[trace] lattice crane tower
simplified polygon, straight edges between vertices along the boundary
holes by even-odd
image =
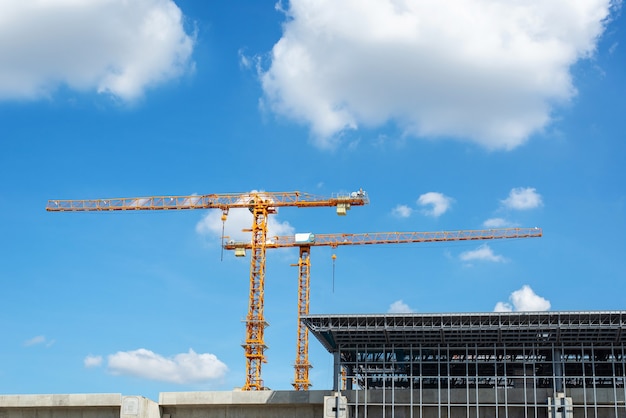
[[[249,305],[246,320],[246,338],[244,346],[246,362],[246,380],[242,390],[265,390],[261,374],[262,364],[266,362],[265,352],[264,330],[267,325],[264,315],[265,252],[267,244],[267,221],[268,215],[276,213],[278,207],[336,207],[337,215],[345,215],[351,206],[362,206],[369,203],[366,193],[361,190],[346,194],[338,194],[331,197],[323,197],[300,192],[258,192],[180,196],[158,196],[126,198],[79,200],[49,200],[45,210],[52,212],[86,212],[144,210],[169,210],[218,209],[222,210],[222,221],[226,220],[230,208],[247,208],[253,213],[252,238],[250,244],[251,254]]]
[[[300,317],[309,313],[310,284],[310,251],[312,246],[329,246],[334,248],[345,245],[367,245],[462,241],[525,238],[534,238],[542,236],[542,230],[538,228],[501,228],[499,229],[470,230],[431,232],[385,232],[348,234],[344,233],[330,234],[315,234],[308,233],[273,237],[266,243],[265,248],[276,248],[299,247],[298,308],[297,351],[295,365],[295,378],[292,384],[296,390],[307,390],[311,386],[309,378],[309,371],[311,367],[308,356],[308,328],[300,321]],[[247,249],[253,249],[253,242],[240,242],[230,241],[224,244],[224,249],[234,250],[237,257],[245,256]]]

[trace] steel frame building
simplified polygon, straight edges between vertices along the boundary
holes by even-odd
[[[354,315],[308,315],[301,318],[313,334],[335,358],[334,389],[346,397],[350,417],[462,417],[587,418],[626,417],[626,347],[626,311],[590,311],[586,312],[522,312],[488,313]]]

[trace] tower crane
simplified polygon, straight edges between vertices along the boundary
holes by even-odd
[[[296,191],[292,192],[258,192],[177,196],[159,196],[124,198],[80,200],[49,200],[45,210],[52,212],[86,212],[148,210],[171,210],[218,209],[222,211],[222,222],[226,221],[229,209],[234,208],[248,208],[253,215],[252,236],[249,246],[251,253],[249,303],[246,319],[246,338],[244,348],[246,363],[246,380],[242,390],[265,390],[261,376],[262,363],[266,363],[265,350],[264,331],[267,324],[264,317],[264,294],[268,215],[277,213],[278,207],[336,207],[337,215],[345,215],[351,206],[360,206],[370,203],[366,193],[361,189],[355,192],[324,197]]]
[[[310,251],[313,246],[329,246],[334,248],[345,245],[401,244],[408,243],[433,242],[468,241],[499,239],[528,238],[542,237],[542,229],[536,228],[509,228],[428,232],[395,232],[316,234],[309,233],[271,237],[266,243],[265,248],[276,248],[299,247],[298,305],[297,351],[295,365],[295,377],[293,385],[296,390],[306,390],[310,387],[309,372],[311,365],[308,358],[308,331],[306,327],[300,320],[301,316],[309,314],[310,282]],[[234,250],[236,256],[241,257],[246,255],[246,250],[253,248],[253,242],[243,242],[227,241],[222,248],[229,250]]]

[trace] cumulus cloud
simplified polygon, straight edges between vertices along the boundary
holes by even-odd
[[[413,211],[414,210],[406,205],[397,205],[392,211],[392,215],[393,215],[400,218],[406,218],[410,217]]]
[[[567,0],[541,1],[469,0],[454,3],[401,0],[290,0],[282,36],[272,49],[270,63],[260,74],[264,95],[264,104],[277,113],[309,125],[320,147],[334,146],[342,131],[356,129],[360,126],[376,127],[393,120],[409,135],[432,138],[451,137],[473,141],[489,149],[512,149],[524,143],[530,135],[548,126],[555,105],[569,102],[576,94],[570,70],[575,63],[592,55],[618,0]]]
[[[497,302],[496,306],[494,308],[494,312],[510,312],[514,309],[512,307],[509,303],[503,302]]]
[[[196,232],[202,235],[206,235],[216,237],[222,237],[222,229],[224,226],[224,236],[236,241],[251,241],[251,233],[241,231],[245,229],[250,230],[253,220],[253,216],[248,209],[240,208],[234,208],[229,210],[225,225],[221,219],[222,214],[219,210],[209,211],[196,225]],[[267,222],[268,230],[267,235],[268,239],[273,236],[293,235],[295,231],[293,227],[286,221],[282,222],[277,219],[277,214],[269,216]]]
[[[112,374],[137,377],[150,380],[154,380],[180,384],[197,383],[222,378],[228,370],[227,366],[214,355],[209,353],[199,354],[190,349],[188,353],[181,353],[169,358],[164,357],[146,349],[140,349],[132,351],[118,352],[108,356],[108,369]]]
[[[410,313],[414,312],[409,306],[401,300],[400,300],[393,302],[390,306],[387,313]]]
[[[461,260],[466,262],[478,260],[479,261],[504,262],[507,259],[500,255],[496,255],[490,247],[486,244],[483,244],[479,248],[461,253],[459,257]]]
[[[522,288],[512,292],[509,298],[509,302],[498,302],[494,308],[494,312],[528,311],[546,311],[550,309],[551,305],[549,301],[542,297],[537,295],[528,285],[524,285]]]
[[[89,355],[84,358],[83,362],[85,367],[88,368],[92,368],[101,366],[103,362],[103,357],[101,356],[93,355]]]
[[[502,200],[502,204],[507,208],[517,210],[524,210],[533,209],[539,207],[543,204],[541,195],[537,193],[535,188],[523,188],[515,188],[510,191],[509,195],[506,199]]]
[[[429,216],[438,217],[445,213],[450,208],[452,203],[455,200],[440,193],[436,192],[428,192],[420,196],[417,202],[419,206],[430,206],[430,209],[425,209],[421,212]]]
[[[183,25],[183,13],[172,0],[92,0],[88,1],[54,0],[29,0],[11,1],[3,0],[0,21],[0,100],[15,99],[36,99],[49,96],[62,85],[81,91],[95,91],[112,95],[123,100],[133,100],[141,96],[146,88],[179,76],[194,67],[190,59],[194,45],[194,35],[187,34]]]

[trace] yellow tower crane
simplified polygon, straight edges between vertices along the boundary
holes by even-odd
[[[309,371],[311,367],[308,357],[308,331],[306,327],[300,320],[301,316],[309,314],[310,282],[310,251],[312,246],[329,246],[334,248],[345,245],[401,244],[408,243],[466,241],[541,237],[543,231],[539,228],[501,228],[497,229],[469,230],[430,232],[385,232],[348,234],[344,233],[330,234],[315,234],[310,233],[271,237],[266,243],[265,248],[276,248],[299,247],[298,307],[297,350],[295,365],[295,377],[293,385],[296,390],[307,390],[311,386],[309,378]],[[224,244],[224,249],[234,250],[237,257],[245,256],[246,250],[253,248],[253,242],[240,242],[230,241]]]
[[[246,362],[246,380],[242,390],[265,390],[261,376],[262,363],[266,363],[265,352],[264,330],[267,325],[264,316],[264,289],[268,215],[276,213],[278,207],[336,207],[337,215],[345,215],[351,206],[361,206],[369,203],[366,193],[361,190],[346,194],[338,194],[331,197],[324,197],[298,192],[258,192],[180,196],[153,196],[149,197],[79,200],[49,200],[45,210],[52,212],[64,212],[157,210],[222,209],[222,221],[226,220],[230,208],[247,208],[253,213],[252,238],[250,243],[251,254],[249,304],[246,319],[246,338],[244,346]]]

